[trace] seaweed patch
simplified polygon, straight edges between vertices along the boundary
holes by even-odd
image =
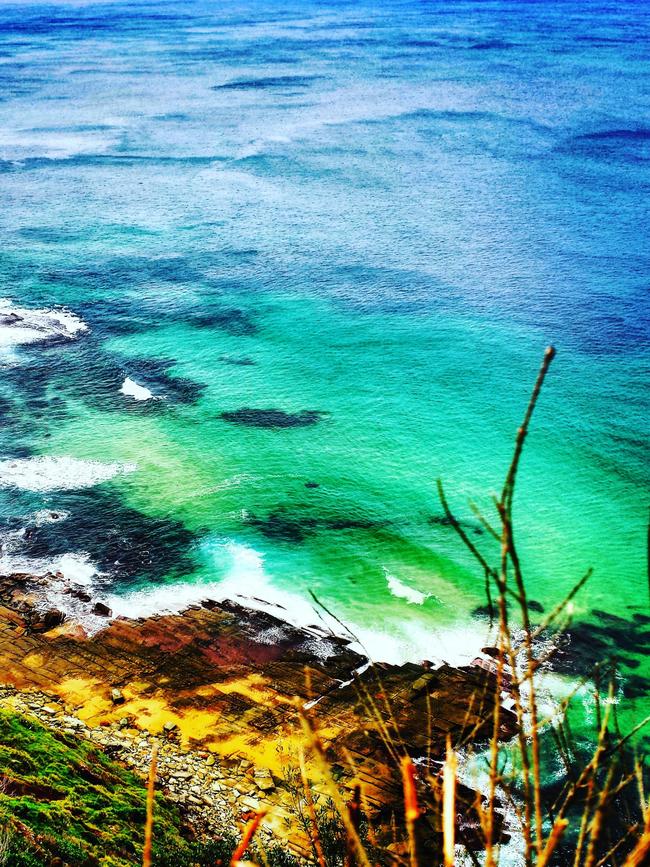
[[[249,427],[275,429],[290,428],[299,428],[311,426],[317,424],[325,414],[323,411],[313,410],[303,410],[296,413],[289,413],[276,408],[261,409],[245,407],[238,410],[221,412],[220,418],[227,422]]]
[[[123,581],[137,579],[158,582],[171,572],[186,575],[194,571],[195,565],[190,553],[197,538],[179,521],[169,518],[151,517],[125,505],[114,492],[95,490],[90,491],[58,492],[54,499],[57,513],[67,512],[66,521],[40,521],[25,530],[23,553],[29,557],[42,558],[56,557],[74,551],[83,551],[100,571],[112,579]]]

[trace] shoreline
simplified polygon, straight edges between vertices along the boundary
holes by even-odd
[[[52,609],[44,612],[30,587],[30,575],[0,576],[0,660],[5,674],[0,706],[12,705],[69,735],[84,735],[145,775],[154,739],[161,744],[161,784],[205,833],[212,833],[220,822],[243,818],[253,809],[271,809],[270,828],[291,822],[291,793],[286,781],[305,742],[301,719],[313,720],[330,765],[338,769],[337,785],[350,793],[361,782],[367,811],[381,826],[390,812],[402,809],[399,770],[385,745],[381,727],[392,724],[381,709],[385,700],[406,750],[414,757],[435,762],[444,756],[447,735],[459,740],[471,730],[473,743],[489,736],[492,725],[494,674],[480,666],[368,664],[343,638],[315,635],[262,612],[247,609],[235,603],[206,600],[179,613],[140,620],[118,617],[90,638]],[[502,705],[503,737],[511,737],[516,728],[514,715]],[[375,718],[363,701],[368,696],[383,718]]]
[[[43,509],[32,515],[22,528],[5,532],[0,559],[0,574],[23,574],[32,576],[35,592],[42,597],[41,606],[54,606],[64,613],[68,622],[75,621],[89,637],[104,629],[109,621],[124,616],[140,619],[179,614],[192,605],[201,605],[206,597],[218,603],[231,602],[279,619],[295,628],[310,631],[316,636],[337,635],[346,639],[363,656],[396,665],[426,659],[458,665],[469,664],[485,644],[491,644],[490,628],[480,619],[456,620],[431,629],[418,617],[405,622],[389,620],[365,624],[340,619],[323,605],[274,582],[265,569],[264,555],[247,543],[227,538],[218,543],[229,566],[218,580],[178,580],[170,583],[154,582],[123,591],[118,583],[109,583],[110,573],[103,572],[87,553],[71,551],[50,556],[30,553],[30,536],[44,524],[58,524],[70,519],[66,510]],[[409,607],[419,610],[430,595],[412,589],[385,571],[388,590],[396,599],[407,599]],[[99,602],[111,610],[110,615],[94,616],[93,605],[84,604],[85,596]],[[102,465],[104,471],[116,472],[115,465]],[[22,463],[38,464],[43,458],[34,458]],[[16,460],[5,464],[22,464]]]

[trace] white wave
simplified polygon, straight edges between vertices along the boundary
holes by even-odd
[[[91,636],[107,626],[111,619],[95,614],[94,607],[104,594],[97,588],[103,576],[86,552],[68,553],[58,556],[37,558],[21,555],[14,545],[4,537],[0,559],[0,575],[22,574],[27,576],[26,589],[33,598],[35,608],[43,612],[54,609],[64,613],[66,621],[82,628],[86,635]]]
[[[389,589],[393,596],[405,599],[408,603],[413,604],[422,605],[432,595],[430,594],[421,592],[406,585],[390,573],[386,572],[386,578]]]
[[[0,487],[13,487],[38,492],[58,490],[70,490],[88,487],[107,481],[117,475],[131,472],[136,469],[136,464],[105,463],[89,460],[81,460],[67,456],[53,457],[49,455],[24,459],[12,459],[0,461]]]
[[[207,552],[217,573],[223,576],[220,580],[205,582],[186,582],[145,588],[126,594],[111,594],[106,600],[115,614],[144,618],[160,613],[176,613],[207,599],[217,602],[232,600],[247,608],[267,612],[281,620],[309,631],[311,636],[325,645],[331,633],[350,639],[352,648],[376,662],[399,664],[409,661],[447,662],[452,665],[468,665],[478,654],[488,638],[480,627],[448,627],[436,631],[429,626],[406,619],[392,621],[379,617],[376,623],[363,626],[341,617],[345,627],[315,607],[314,603],[297,592],[287,590],[274,583],[265,569],[263,555],[247,545],[230,540],[209,542]],[[330,651],[323,645],[323,654]],[[317,651],[310,645],[311,652]]]
[[[110,602],[113,610],[126,616],[145,617],[160,613],[174,613],[207,599],[219,602],[229,600],[237,602],[248,608],[266,611],[293,625],[313,626],[317,619],[312,605],[298,595],[272,586],[264,569],[263,556],[249,546],[229,540],[210,544],[209,552],[219,573],[223,576],[221,580],[206,582],[185,582],[144,588],[125,595],[111,595]]]
[[[19,161],[28,158],[42,157],[52,159],[64,159],[85,154],[103,154],[117,143],[117,132],[110,130],[75,130],[64,127],[43,129],[33,128],[14,128],[4,127],[0,131],[0,158],[15,161]]]
[[[88,330],[88,326],[75,314],[65,309],[32,309],[16,307],[10,299],[0,299],[0,347],[4,348],[40,342],[55,339],[73,339],[79,334]]]
[[[138,384],[127,376],[124,381],[119,391],[126,396],[132,397],[137,401],[146,401],[154,398],[153,393],[147,388]]]
[[[212,493],[238,486],[246,482],[252,482],[256,481],[261,477],[246,473],[241,473],[229,478],[228,478],[211,488],[207,492]]]
[[[10,551],[5,550],[0,558],[0,569],[3,574],[22,573],[40,577],[50,574],[65,582],[66,586],[72,584],[87,586],[91,586],[95,578],[99,573],[87,554],[83,553],[69,553],[59,556],[44,558],[23,557]],[[48,603],[50,600],[50,593],[48,588]]]

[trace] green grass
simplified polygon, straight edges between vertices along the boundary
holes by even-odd
[[[6,710],[0,710],[0,817],[0,867],[132,867],[141,863],[146,809],[146,782],[109,757],[94,745],[83,739],[50,730],[35,720]],[[157,792],[154,815],[153,864],[157,867],[212,867],[219,862],[228,864],[239,839],[239,829],[226,828],[218,838],[206,841],[192,841],[178,808]],[[297,862],[284,847],[274,844],[263,853],[269,867],[297,867]],[[3,861],[2,848],[3,831],[8,832],[9,848]],[[259,855],[255,844],[250,855]]]
[[[144,781],[109,758],[95,746],[79,738],[48,730],[37,722],[14,713],[0,710],[0,776],[5,778],[4,793],[0,794],[0,826],[8,828],[11,842],[6,864],[25,867],[51,862],[64,864],[109,867],[131,867],[141,861],[146,795]],[[202,860],[199,845],[188,842],[178,809],[158,793],[155,811],[155,848],[161,861],[161,853],[173,853],[177,864],[198,863]]]

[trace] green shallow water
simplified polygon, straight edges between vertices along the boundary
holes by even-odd
[[[476,529],[469,499],[491,514],[490,495],[498,490],[507,468],[514,435],[537,370],[540,354],[515,332],[506,336],[474,322],[468,351],[468,323],[396,316],[356,315],[311,298],[265,295],[253,311],[258,334],[233,336],[179,324],[109,341],[103,349],[120,357],[127,372],[130,358],[174,358],[173,375],[208,385],[194,406],[127,403],[121,412],[92,410],[75,392],[66,396],[67,418],[42,442],[40,451],[102,461],[136,462],[138,470],[117,484],[127,503],[148,515],[179,518],[197,536],[195,581],[213,581],[221,576],[209,547],[231,539],[260,552],[271,585],[306,598],[311,589],[349,623],[394,634],[421,653],[426,649],[425,633],[468,624],[471,610],[484,601],[481,576],[471,564],[453,530],[434,521],[442,515],[434,481],[442,477],[456,511]],[[593,413],[595,401],[607,401],[616,385],[617,365],[601,361],[598,381],[584,382],[580,358],[559,354],[544,391],[525,452],[517,497],[516,519],[532,597],[551,606],[591,564],[596,574],[576,605],[580,613],[596,607],[624,615],[642,609],[645,506],[627,475],[593,462],[593,439],[606,436],[605,421]],[[285,411],[318,410],[324,413],[317,425],[292,429],[257,429],[225,422],[219,414],[244,407],[280,407]],[[391,593],[386,574],[430,598],[420,607]],[[251,359],[255,364],[240,366],[218,361],[223,357]],[[484,550],[498,554],[486,536],[472,535]],[[590,420],[576,412],[581,401],[591,402]],[[634,364],[627,358],[623,390]]]

